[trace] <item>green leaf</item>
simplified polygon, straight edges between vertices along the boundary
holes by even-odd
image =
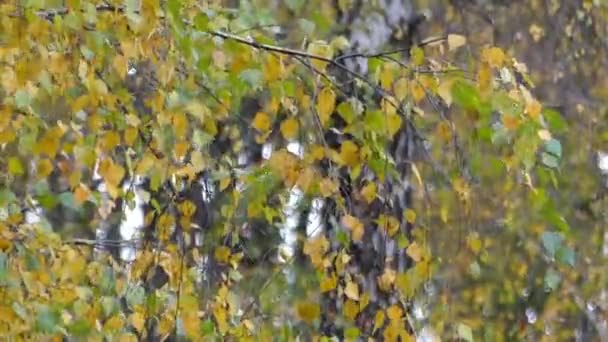
[[[45,305],[41,305],[37,311],[38,313],[36,319],[36,328],[40,331],[46,333],[52,333],[57,331],[57,326],[59,323],[59,315],[53,311]]]
[[[57,197],[52,194],[48,193],[45,193],[34,197],[36,200],[44,209],[53,209],[59,202],[57,198]]]
[[[255,89],[257,89],[261,88],[262,83],[263,79],[263,74],[260,70],[254,69],[248,69],[243,71],[242,71],[239,76],[239,80],[240,79],[244,81],[251,87]]]
[[[39,263],[37,258],[35,257],[31,251],[27,250],[24,255],[26,268],[29,271],[36,271],[40,269],[40,263]]]
[[[0,253],[0,285],[4,285],[8,279],[8,257],[5,253],[1,252]]]
[[[77,209],[78,207],[75,202],[74,200],[74,196],[72,192],[64,192],[60,194],[57,197],[60,203],[65,207],[73,209]]]
[[[365,126],[372,132],[380,134],[385,133],[387,129],[385,119],[386,115],[381,111],[376,110],[374,111],[370,111],[366,112],[364,119]]]
[[[557,157],[551,154],[549,154],[545,152],[544,151],[541,155],[541,160],[544,165],[548,167],[553,169],[557,169],[559,166],[559,161]]]
[[[73,30],[78,30],[82,29],[82,22],[81,17],[72,12],[70,12],[64,17],[64,21],[67,27]],[[56,16],[59,17],[61,16]]]
[[[0,191],[0,207],[4,207],[7,203],[15,202],[17,199],[14,193],[8,189],[6,188],[1,188]]]
[[[544,118],[548,125],[551,132],[558,134],[566,132],[568,128],[568,124],[563,118],[560,113],[555,110],[548,108],[544,108],[542,112]]]
[[[144,303],[145,299],[145,291],[143,287],[139,285],[134,285],[136,286],[130,286],[127,290],[125,297],[128,306],[132,308],[136,306],[141,305]]]
[[[105,317],[109,317],[111,316],[119,310],[120,306],[116,298],[107,296],[104,296],[101,300],[101,304],[103,311]]]
[[[462,80],[458,80],[453,84],[451,89],[453,101],[459,106],[467,110],[474,110],[479,108],[481,101],[477,89],[472,85],[468,82]]]
[[[181,1],[179,0],[168,0],[167,3],[168,14],[173,17],[173,20],[178,21],[180,21],[180,15]],[[126,0],[129,1],[133,1],[131,0]]]
[[[547,141],[545,145],[545,151],[553,155],[558,158],[558,159],[562,157],[562,147],[560,141],[555,139],[550,139],[552,140]]]
[[[100,282],[99,287],[102,292],[106,294],[114,294],[115,290],[116,277],[112,268],[110,267],[105,267],[105,269],[102,273],[101,281]]]
[[[556,259],[560,262],[564,264],[566,264],[572,267],[574,267],[575,263],[575,255],[574,251],[570,248],[565,246],[558,249],[556,255]]]
[[[18,108],[23,109],[24,109],[31,105],[31,99],[30,95],[26,90],[20,89],[15,94],[15,104]]]
[[[214,334],[215,325],[213,321],[209,319],[207,319],[201,323],[201,332],[203,336]]]
[[[289,9],[296,12],[300,10],[305,3],[305,0],[285,0],[285,3]]]
[[[351,124],[353,122],[355,115],[352,107],[350,103],[346,102],[341,102],[336,109],[338,113],[347,123],[347,124]]]
[[[499,111],[506,115],[511,116],[516,116],[522,113],[523,109],[523,106],[513,99],[504,91],[500,91],[493,95],[492,98],[491,103],[494,109]]]
[[[80,47],[80,51],[84,58],[90,61],[95,57],[95,53],[90,49],[86,46],[85,47],[84,45]]]
[[[11,307],[16,314],[22,319],[25,321],[28,321],[30,316],[27,311],[25,307],[18,302],[14,301]]]
[[[316,26],[314,22],[304,19],[298,19],[298,25],[304,34],[310,36],[312,35],[314,31]]]
[[[68,326],[67,331],[71,334],[77,337],[86,337],[90,332],[92,327],[91,326],[89,322],[85,319],[78,319]]]
[[[471,274],[474,278],[478,278],[481,274],[481,268],[478,262],[476,261],[475,261],[469,265],[469,270]]]
[[[464,340],[469,342],[473,342],[474,341],[473,334],[471,327],[463,323],[459,323],[457,327],[457,329],[458,337]]]
[[[563,239],[562,235],[556,232],[543,232],[541,236],[542,243],[549,256],[553,258],[558,249],[562,246]]]
[[[348,234],[343,230],[338,230],[336,233],[336,241],[340,243],[340,245],[344,246],[348,246],[349,244],[350,239]]]
[[[549,268],[545,275],[544,281],[544,285],[546,290],[552,291],[556,290],[559,285],[561,281],[561,277],[559,273],[552,268]]]
[[[347,328],[344,332],[344,337],[350,339],[356,339],[359,337],[360,333],[359,329],[356,327],[349,327],[351,328]]]

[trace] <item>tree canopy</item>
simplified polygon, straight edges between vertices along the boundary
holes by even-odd
[[[608,340],[608,279],[604,268],[608,259],[608,154],[608,50],[608,5],[602,1],[290,0],[199,1],[195,0],[23,0],[0,3],[0,333],[15,340],[296,340],[488,340]]]

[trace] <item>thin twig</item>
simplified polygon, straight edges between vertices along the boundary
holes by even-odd
[[[366,59],[383,57],[391,55],[396,53],[407,52],[412,48],[408,47],[406,48],[400,48],[386,51],[371,53],[354,53],[340,56],[335,59],[336,62],[346,59],[359,58],[364,58]],[[433,37],[421,42],[415,46],[421,47],[442,41],[446,40],[447,38],[443,36],[438,37]]]

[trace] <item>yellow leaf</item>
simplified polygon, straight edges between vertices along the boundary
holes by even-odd
[[[116,54],[112,62],[112,66],[117,73],[122,79],[126,76],[128,67],[128,58],[125,56],[120,54]]]
[[[350,140],[347,140],[342,143],[340,153],[340,159],[342,163],[347,166],[351,166],[352,167],[357,165],[359,161],[359,149],[357,145]]]
[[[397,111],[397,108],[395,107],[396,103],[392,97],[388,97],[381,100],[381,109],[385,114],[386,115],[390,116],[392,115],[396,115]]]
[[[469,247],[473,253],[478,254],[480,251],[482,247],[482,242],[478,234],[474,233],[473,233],[468,236],[467,237],[467,243]]]
[[[525,111],[527,115],[531,117],[534,121],[539,119],[542,108],[541,104],[537,101],[533,99],[529,101],[528,101],[526,105]]]
[[[313,239],[309,239],[305,241],[303,249],[304,254],[308,255],[311,259],[312,264],[319,268],[324,268],[324,256],[329,247],[329,241],[323,235],[319,235],[319,236]]]
[[[316,179],[316,173],[314,169],[310,167],[309,167],[300,172],[300,173],[297,180],[297,184],[298,186],[303,192],[308,193],[314,183],[315,183]]]
[[[216,260],[220,262],[221,263],[227,264],[229,261],[229,257],[230,259],[231,252],[229,248],[225,246],[220,246],[216,248],[214,253]]]
[[[534,42],[538,42],[545,34],[545,32],[543,28],[542,27],[535,24],[532,24],[529,28],[529,32]]]
[[[482,64],[479,68],[477,75],[478,87],[480,91],[480,92],[484,93],[491,90],[493,86],[492,76],[492,72],[490,66],[486,64]]]
[[[409,82],[407,78],[400,78],[400,79],[396,81],[393,87],[393,91],[398,101],[402,101],[408,96],[409,88]]]
[[[11,129],[7,129],[3,131],[1,129],[0,132],[0,145],[7,144],[13,141],[16,137],[16,136],[13,130]],[[0,115],[4,115],[2,114],[0,113]]]
[[[218,329],[221,334],[225,334],[229,328],[227,320],[228,319],[226,310],[220,306],[218,304],[213,311],[214,317],[216,321]]]
[[[202,122],[205,122],[210,116],[210,110],[205,105],[198,101],[190,101],[186,106],[185,110],[186,109],[188,113]]]
[[[501,118],[502,124],[503,122],[504,127],[510,130],[515,130],[520,126],[521,122],[521,121],[518,117],[510,115],[503,114]]]
[[[120,144],[120,137],[118,133],[113,131],[108,131],[110,132],[106,132],[101,138],[100,141],[100,148],[105,152],[111,151],[113,149]]]
[[[348,281],[344,289],[344,294],[349,298],[353,300],[359,300],[359,291],[358,284],[352,281]]]
[[[389,136],[392,137],[401,129],[402,121],[401,117],[397,114],[397,113],[393,112],[392,113],[388,113],[386,117],[387,121],[387,128]]]
[[[330,117],[334,110],[335,106],[336,96],[334,91],[328,87],[324,87],[320,92],[317,98],[316,110],[318,115],[322,126],[324,127],[328,124]]]
[[[403,310],[397,305],[391,305],[386,311],[388,318],[392,321],[396,321],[400,320],[403,315]]]
[[[447,38],[448,48],[451,51],[463,46],[466,44],[466,37],[462,35],[454,34],[449,34]]]
[[[327,178],[323,178],[325,179],[322,179],[319,185],[321,195],[324,197],[330,197],[335,193],[337,192],[339,187],[337,183],[331,179]]]
[[[191,147],[191,143],[188,141],[181,141],[177,143],[176,143],[174,147],[174,152],[173,150],[176,159],[180,160],[180,159],[185,157],[187,153],[189,148]]]
[[[387,232],[390,237],[391,235],[391,237],[396,234],[399,230],[400,226],[399,220],[392,216],[388,216],[383,214],[378,217],[377,221],[379,228]]]
[[[165,213],[159,217],[157,225],[158,227],[158,231],[159,239],[162,241],[166,241],[170,238],[172,231],[173,230],[175,221],[173,216],[169,214]]]
[[[296,305],[296,314],[299,319],[309,324],[315,321],[314,320],[318,318],[320,314],[320,307],[318,304],[310,302],[298,302]]]
[[[490,47],[492,48],[487,48],[482,51],[481,58],[482,61],[490,65],[491,67],[498,68],[502,67],[506,60],[506,57],[504,53],[500,48],[496,47]]]
[[[368,306],[370,299],[370,297],[369,292],[364,292],[361,296],[360,300],[359,301],[359,310],[362,311]]]
[[[105,323],[103,329],[106,331],[111,332],[116,331],[122,328],[123,326],[123,322],[120,316],[119,315],[115,315],[108,319]]]
[[[115,187],[119,185],[125,174],[125,171],[123,167],[117,164],[110,158],[106,158],[100,162],[98,172],[104,179],[108,184]]]
[[[39,178],[45,178],[50,175],[54,168],[52,163],[48,158],[47,160],[46,158],[39,161],[37,166],[37,173]]]
[[[137,331],[141,333],[143,330],[145,322],[145,318],[143,314],[140,312],[135,311],[137,312],[132,313],[129,318],[130,323]]]
[[[90,82],[89,83],[89,90],[95,94],[103,96],[108,94],[108,89],[104,81],[103,81],[99,79],[95,79]]]
[[[315,145],[311,148],[311,153],[310,151],[313,161],[315,161],[322,160],[325,156],[325,146]]]
[[[376,185],[374,182],[370,182],[361,189],[360,193],[367,203],[369,204],[375,200],[377,190]]]
[[[74,199],[76,203],[76,204],[81,205],[88,199],[90,195],[90,191],[88,187],[83,184],[79,184],[74,191]]]
[[[329,277],[326,273],[320,283],[320,287],[321,293],[329,292],[330,291],[334,290],[337,286],[337,281],[338,283],[337,276],[333,272]]]
[[[378,284],[381,290],[387,292],[389,292],[396,279],[396,271],[389,268],[386,268],[381,276],[378,277]]]
[[[187,336],[194,340],[199,340],[200,334],[200,323],[201,325],[200,319],[198,316],[198,310],[193,310],[191,309],[182,313],[182,321],[184,326],[184,330]]]
[[[344,304],[343,311],[345,317],[351,320],[354,320],[359,312],[359,305],[355,302],[351,300],[347,300]]]
[[[440,84],[437,90],[438,95],[440,96],[447,106],[448,107],[450,107],[452,102],[452,91],[451,91],[453,83],[454,83],[453,79],[446,79],[448,80],[443,80]]]
[[[423,64],[424,60],[424,52],[420,47],[416,46],[411,49],[411,57],[412,63],[416,66],[420,66]]]
[[[126,144],[130,146],[134,143],[138,136],[138,129],[134,127],[127,127],[124,132],[124,139]]]
[[[17,320],[17,316],[14,312],[13,309],[9,306],[2,305],[1,307],[0,305],[0,322],[11,323],[15,322],[16,318]]]
[[[255,117],[253,121],[252,126],[262,133],[265,133],[269,131],[271,127],[271,120],[268,114],[267,114],[263,112],[258,112]]]
[[[423,251],[422,250],[419,245],[415,242],[414,242],[410,244],[410,245],[406,250],[406,254],[415,262],[419,262],[422,258]]]
[[[131,333],[123,333],[118,337],[117,341],[120,342],[137,342],[138,340],[137,336],[135,334]]]
[[[411,91],[414,101],[418,103],[424,99],[426,95],[426,93],[420,82],[414,82],[411,86]]]
[[[224,191],[231,183],[232,180],[231,177],[228,176],[221,179],[220,180],[220,191]]]
[[[180,112],[179,113],[175,113],[172,117],[172,122],[171,122],[175,132],[177,138],[185,138],[187,134],[188,130],[188,120],[185,114]]]
[[[333,57],[333,48],[325,41],[319,40],[309,44],[307,49],[308,53],[330,59]],[[319,71],[324,71],[329,62],[317,59],[312,59],[311,62],[312,66]]]
[[[293,118],[289,118],[289,119],[284,120],[281,124],[280,128],[281,132],[285,139],[289,140],[297,137],[299,129],[299,125],[298,121]]]
[[[444,206],[440,209],[440,218],[443,223],[447,223],[448,221],[448,208]]]
[[[344,226],[351,230],[352,239],[355,241],[361,241],[362,238],[364,234],[364,226],[362,222],[355,217],[350,215],[345,215],[342,219],[342,224],[343,222]]]
[[[192,201],[188,200],[186,200],[178,205],[179,210],[181,214],[187,217],[191,217],[195,212],[196,210],[196,206]]]
[[[414,210],[407,208],[404,212],[404,217],[408,223],[414,223],[416,219],[416,214]]]
[[[383,326],[385,320],[385,316],[384,311],[379,310],[378,312],[377,310],[374,320],[374,324],[373,333],[374,333]]]
[[[393,84],[394,78],[396,74],[396,72],[395,68],[391,67],[393,65],[388,63],[384,65],[380,74],[380,84],[383,89],[390,90]]]
[[[283,63],[283,59],[282,55],[277,56],[270,54],[268,54],[264,65],[263,70],[266,81],[270,82],[281,79],[285,73],[285,69]]]
[[[37,153],[44,154],[52,158],[54,158],[60,146],[61,141],[60,140],[63,135],[62,130],[58,127],[56,127],[47,131],[37,143],[36,142],[35,150]]]

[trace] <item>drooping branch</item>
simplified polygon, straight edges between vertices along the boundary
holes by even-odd
[[[363,75],[345,66],[341,61],[354,58],[363,58],[368,59],[385,57],[397,53],[405,51],[405,48],[369,53],[356,53],[339,56],[332,58],[295,49],[278,46],[259,42],[252,38],[239,36],[231,33],[214,30],[208,30],[204,33],[226,40],[230,40],[264,51],[277,53],[288,56],[304,58],[325,62],[332,66],[337,68],[355,78],[361,81],[376,91],[389,104],[394,107],[403,118],[407,120],[408,116],[403,111],[401,107],[393,99],[394,97],[392,93],[380,87]],[[36,12],[38,16],[47,20],[52,21],[54,17],[66,15],[70,13],[70,8],[59,8],[40,11]],[[96,9],[99,12],[117,12],[121,13],[125,11],[125,7],[106,4],[97,6]],[[444,41],[445,37],[441,36],[439,37],[433,37],[422,41],[418,46],[424,46]],[[422,73],[442,72],[440,71],[424,70]],[[191,25],[190,21],[184,20],[185,25]],[[165,16],[160,16],[159,19],[165,19]],[[19,17],[16,14],[10,17]]]

